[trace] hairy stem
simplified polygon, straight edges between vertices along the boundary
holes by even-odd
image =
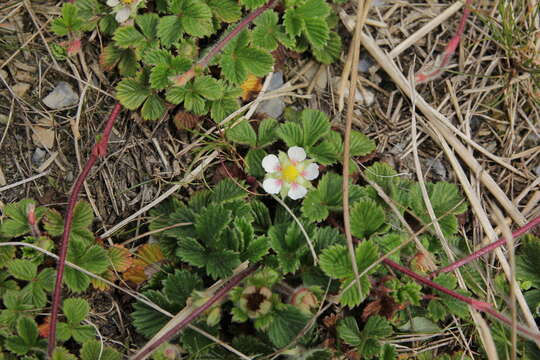
[[[246,269],[235,275],[227,281],[223,287],[222,287],[211,297],[204,304],[197,308],[176,325],[165,333],[158,339],[149,346],[138,353],[131,360],[140,360],[144,359],[162,344],[170,339],[204,312],[213,306],[217,302],[229,293],[231,289],[237,285],[244,279],[251,274],[258,268],[258,264],[252,264]]]
[[[506,244],[507,240],[505,237],[501,237],[500,239],[474,252],[466,257],[459,260],[447,266],[437,270],[430,275],[431,277],[435,276],[440,273],[444,273],[453,271],[460,267],[469,263],[475,260],[499,247]],[[540,224],[540,215],[511,234],[514,239],[528,232],[536,226]]]
[[[90,157],[76,181],[74,185],[68,201],[68,205],[65,218],[64,229],[60,245],[57,266],[57,271],[54,291],[52,301],[52,305],[50,326],[50,330],[48,338],[48,355],[51,359],[56,343],[56,326],[61,298],[62,283],[65,264],[74,211],[78,196],[83,185],[91,169],[98,159],[106,155],[108,142],[112,128],[122,108],[119,102],[114,107],[107,121],[101,138],[98,143],[94,145]]]
[[[226,45],[248,25],[255,19],[274,4],[276,0],[270,0],[267,4],[257,9],[241,20],[235,28],[218,42],[209,52],[186,72],[176,77],[174,84],[178,86],[183,86],[196,75],[197,70],[205,68],[209,64],[213,57],[217,55]]]
[[[420,284],[424,285],[448,295],[471,306],[476,310],[490,315],[507,325],[512,326],[512,322],[510,319],[498,312],[488,303],[465,296],[443,286],[429,279],[418,274],[413,271],[386,258],[383,259],[383,263],[392,268],[410,277]],[[540,333],[518,325],[517,329],[521,334],[534,341],[540,341]]]

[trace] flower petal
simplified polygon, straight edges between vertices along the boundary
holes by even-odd
[[[128,20],[131,14],[131,8],[126,6],[117,11],[115,18],[117,22],[122,23]]]
[[[262,165],[264,169],[267,173],[273,173],[279,171],[280,167],[280,162],[277,156],[272,154],[273,155],[268,155],[264,157],[262,161]]]
[[[319,173],[319,166],[315,163],[311,163],[306,167],[302,173],[302,175],[305,179],[310,181],[315,179],[318,177]]]
[[[293,183],[288,193],[288,195],[291,199],[296,200],[304,197],[307,193],[307,189],[304,187],[300,185]]]
[[[120,4],[120,1],[118,0],[107,0],[107,2],[106,2],[108,6],[112,7],[116,6]]]
[[[292,146],[294,147],[289,148],[288,153],[289,158],[293,161],[298,162],[300,162],[306,159],[306,153],[304,149],[300,147],[296,146]]]
[[[269,178],[264,180],[263,184],[263,188],[267,193],[272,194],[276,194],[280,192],[282,185],[282,181],[279,179]]]

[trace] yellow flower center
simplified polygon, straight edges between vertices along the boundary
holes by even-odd
[[[135,0],[120,0],[120,2],[126,5],[132,4]]]
[[[285,167],[282,173],[283,174],[283,178],[285,181],[290,183],[294,181],[299,176],[299,172],[295,166],[291,165]]]

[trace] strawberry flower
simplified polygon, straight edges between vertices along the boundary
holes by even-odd
[[[308,189],[312,187],[310,182],[318,177],[319,173],[319,166],[311,160],[306,158],[306,153],[304,149],[295,145],[289,149],[287,153],[279,152],[278,156],[272,154],[264,157],[262,161],[262,166],[267,173],[263,184],[263,188],[267,193],[274,194],[280,193],[282,197],[288,196],[294,200],[302,198],[307,194]]]
[[[107,5],[113,8],[113,12],[116,13],[115,18],[118,23],[123,23],[127,21],[131,17],[135,16],[138,8],[140,4],[144,2],[144,0],[107,0]]]

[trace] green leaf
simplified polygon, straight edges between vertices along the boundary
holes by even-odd
[[[231,141],[240,144],[249,145],[255,147],[257,143],[257,136],[253,128],[246,119],[242,119],[236,126],[229,128],[226,132],[226,137]]]
[[[426,318],[422,317],[414,317],[403,325],[399,327],[400,330],[409,332],[422,333],[436,333],[442,330],[434,323],[430,320]]]
[[[15,203],[5,205],[3,212],[6,218],[0,225],[0,235],[9,238],[21,236],[31,232],[31,228],[28,222],[28,212],[31,207],[35,207],[36,222],[38,221],[44,216],[45,209],[41,207],[36,207],[36,201],[29,199],[24,199]]]
[[[358,238],[368,238],[375,233],[380,232],[386,223],[384,210],[374,201],[368,198],[365,198],[355,203],[351,210],[351,219],[350,221],[351,231],[354,236]]]
[[[29,260],[15,259],[8,264],[8,270],[12,276],[19,280],[32,281],[36,277],[37,273],[37,265],[30,261]]]
[[[359,346],[362,342],[362,335],[358,327],[356,320],[352,317],[345,317],[338,323],[337,330],[339,338],[349,345],[354,346]]]
[[[94,240],[94,235],[89,229],[93,221],[93,210],[87,202],[79,201],[76,205],[74,210],[72,226],[70,236],[70,240],[78,240],[88,242],[88,243]],[[45,228],[51,236],[61,236],[64,231],[64,219],[62,214],[54,210],[49,210],[45,224]]]
[[[199,76],[195,78],[193,87],[196,92],[207,99],[212,100],[216,100],[222,97],[223,93],[223,89],[222,88],[217,80],[209,76]]]
[[[326,20],[319,18],[303,18],[303,26],[302,28],[310,44],[315,48],[321,48],[325,46],[330,37],[330,32]]]
[[[313,48],[312,52],[315,58],[320,62],[324,64],[331,64],[339,59],[341,53],[342,45],[342,41],[340,36],[332,30],[326,45],[320,48]]]
[[[303,22],[301,17],[299,17],[295,9],[290,8],[286,10],[284,17],[284,23],[286,31],[289,36],[296,37],[300,35],[302,31]]]
[[[77,357],[69,352],[68,350],[62,347],[57,346],[55,348],[51,358],[51,360],[77,360]]]
[[[240,0],[240,3],[249,9],[254,9],[259,7],[265,4],[267,0]]]
[[[184,31],[181,20],[177,15],[173,15],[171,16],[165,16],[160,18],[159,23],[157,29],[157,33],[158,37],[161,41],[162,45],[168,48],[173,44],[179,41]]]
[[[39,337],[38,330],[36,322],[32,319],[25,317],[21,317],[17,323],[17,330],[18,336],[8,337],[5,341],[6,348],[17,355],[23,355],[34,349],[39,349],[45,346],[46,344],[45,340],[37,338]]]
[[[210,7],[203,2],[195,0],[183,0],[184,6],[181,12],[176,14],[181,17],[182,24],[185,31],[187,34],[197,37],[203,37],[211,34],[213,28],[212,23],[212,13]]]
[[[343,245],[334,245],[324,249],[320,257],[320,266],[327,276],[337,279],[342,279],[354,277],[354,274],[350,257],[347,247]],[[378,251],[376,245],[371,241],[364,241],[357,246],[355,252],[359,272],[361,272],[375,262],[378,258]]]
[[[140,107],[143,103],[151,94],[150,89],[143,84],[137,80],[133,79],[125,79],[120,81],[116,88],[116,96],[123,106],[130,110],[135,110]]]
[[[277,136],[276,131],[278,127],[278,121],[272,118],[267,118],[260,122],[258,130],[258,137],[257,146],[262,148],[272,144],[277,140]]]
[[[241,255],[241,260],[248,260],[252,263],[255,263],[261,260],[264,255],[266,255],[269,249],[269,238],[261,236],[250,242],[247,248]]]
[[[136,328],[137,332],[148,338],[150,338],[156,334],[170,319],[170,318],[145,304],[137,301],[133,306],[134,310],[131,314],[133,326]],[[172,308],[166,297],[162,292],[154,290],[149,290],[142,293],[145,296],[153,303],[166,310],[176,313],[181,309],[176,308]]]
[[[111,347],[105,346],[97,340],[91,340],[84,343],[82,347],[80,352],[80,356],[81,360],[121,360],[122,356],[121,354]]]
[[[68,261],[69,261],[87,270],[96,274],[101,274],[107,269],[109,264],[106,251],[102,248],[96,245],[89,246],[79,241],[71,241],[68,251]],[[90,278],[77,270],[70,268],[66,268],[65,272],[64,281],[73,292],[80,292],[86,290],[90,283]]]
[[[200,267],[204,267],[207,262],[207,257],[206,250],[198,241],[192,238],[186,237],[179,241],[177,250],[176,251],[176,255],[180,257],[184,261],[194,266]]]
[[[208,4],[214,16],[221,21],[228,23],[232,23],[238,21],[242,15],[241,8],[236,1],[232,0],[209,0]]]
[[[331,143],[323,141],[319,144],[313,147],[307,148],[307,153],[317,162],[324,165],[329,165],[333,164],[337,162],[338,158]]]
[[[308,147],[312,146],[320,139],[326,136],[330,130],[330,123],[328,117],[323,112],[316,110],[311,109],[307,109],[302,111],[301,116],[302,125],[303,129],[303,146]]]
[[[63,306],[63,312],[67,319],[69,323],[77,324],[83,321],[87,315],[90,309],[90,307],[87,301],[81,298],[69,298],[64,301]]]
[[[163,282],[163,292],[167,297],[171,303],[173,303],[179,307],[184,307],[188,298],[194,290],[201,290],[204,288],[202,280],[195,274],[189,271],[176,269],[174,273],[167,276],[167,277]]]
[[[132,47],[137,47],[141,45],[145,41],[145,37],[133,26],[122,26],[117,29],[114,34],[113,39],[116,45],[123,48]]]
[[[226,178],[219,183],[214,189],[211,196],[211,202],[218,203],[225,203],[238,200],[242,200],[247,196],[247,192],[231,179],[230,178]]]
[[[17,327],[17,331],[19,335],[24,341],[26,344],[31,346],[37,343],[38,337],[39,335],[37,326],[34,320],[24,317],[18,321]]]
[[[95,328],[91,325],[77,325],[72,328],[72,336],[75,341],[79,343],[83,343],[92,339],[96,336]]]
[[[290,223],[284,223],[272,226],[268,233],[270,240],[270,244],[272,248],[276,253],[279,264],[282,272],[287,273],[294,273],[300,266],[300,258],[308,251],[305,238],[302,234],[298,225],[295,221]]]
[[[239,254],[231,250],[220,250],[207,255],[208,257],[206,266],[207,274],[214,279],[218,279],[227,277],[231,275],[233,271],[240,263],[240,259]]]
[[[65,36],[72,32],[79,30],[83,26],[83,21],[78,15],[78,11],[77,7],[73,4],[65,3],[62,8],[62,16],[54,20],[52,24],[51,28],[53,32],[60,36]]]
[[[286,143],[288,147],[297,146],[303,147],[303,133],[302,128],[298,124],[291,122],[285,122],[279,126],[276,132],[277,136]]]
[[[517,279],[521,281],[530,281],[536,288],[540,288],[540,238],[528,235],[524,237],[521,241],[518,254],[516,258]]]
[[[166,107],[164,102],[161,96],[157,94],[151,94],[146,100],[141,110],[141,114],[144,120],[156,120],[162,117],[166,111]]]
[[[262,159],[268,154],[262,149],[250,149],[246,155],[245,159],[247,167],[246,170],[249,175],[256,177],[261,177],[265,175],[265,172],[262,166]]]
[[[352,131],[350,140],[351,142],[350,152],[351,156],[364,156],[373,152],[376,148],[375,143],[362,133],[356,131]]]
[[[4,343],[6,349],[17,355],[23,355],[29,352],[31,349],[24,341],[20,336],[13,336],[7,338]]]
[[[270,324],[267,331],[271,341],[276,347],[281,348],[287,346],[302,330],[306,325],[309,318],[298,309],[291,305],[284,305],[282,309],[278,310],[274,315],[274,319]]]
[[[278,41],[275,33],[279,32],[278,21],[278,14],[272,10],[267,10],[262,14],[254,21],[255,27],[252,33],[252,40],[254,45],[261,48],[271,51],[275,50],[278,45]]]
[[[325,0],[306,0],[305,3],[296,8],[296,15],[301,18],[323,18],[327,17],[330,13],[330,8]]]
[[[220,236],[231,220],[231,212],[225,209],[222,205],[216,204],[211,204],[199,214],[196,217],[195,228],[200,239],[201,239],[207,243],[215,242]]]

